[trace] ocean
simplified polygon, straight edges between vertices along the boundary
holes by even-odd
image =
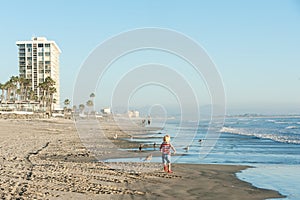
[[[161,126],[162,130],[154,132],[148,134],[148,137],[136,139],[138,141],[145,142],[151,144],[156,143],[158,147],[162,140],[162,136],[167,133],[171,135],[171,140],[177,151],[180,156],[172,156],[172,163],[215,164],[240,165],[253,166],[238,173],[237,177],[242,180],[250,183],[257,187],[276,190],[287,197],[283,199],[295,200],[300,198],[300,116],[265,116],[261,117],[241,116],[239,117],[227,117],[223,127],[215,136],[209,138],[212,142],[205,143],[207,136],[207,129],[213,128],[209,121],[205,120],[201,121],[195,127],[195,122],[191,121],[183,122],[176,120],[168,120],[163,123],[153,120],[152,126]],[[200,156],[201,147],[209,144],[211,151],[204,157]],[[161,162],[160,157],[154,157],[152,162]],[[134,161],[133,157],[132,159],[122,160],[124,161]],[[143,150],[153,150],[153,148]],[[190,148],[186,150],[187,145]]]

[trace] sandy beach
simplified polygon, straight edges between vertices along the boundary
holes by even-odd
[[[232,199],[257,199],[278,198],[282,197],[278,192],[256,188],[236,178],[235,173],[247,168],[244,166],[173,164],[174,173],[170,174],[163,172],[159,163],[144,162],[140,163],[116,163],[109,165],[103,162],[97,162],[93,154],[82,144],[73,121],[64,119],[0,119],[0,199],[7,199]],[[125,142],[122,137],[128,136],[111,123],[102,123],[107,138],[113,138],[116,133],[119,138],[114,140],[117,145],[128,148],[135,147],[136,143]],[[117,170],[113,165],[123,166]],[[131,130],[135,131],[147,131],[145,130]]]

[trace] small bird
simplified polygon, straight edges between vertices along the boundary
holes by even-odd
[[[118,135],[116,133],[113,138],[116,139],[118,138]]]
[[[141,143],[139,146],[139,150],[141,153],[143,145]]]
[[[202,142],[202,139],[199,139],[198,142]]]
[[[147,155],[149,156],[145,156],[147,157],[143,160],[146,161],[150,162],[152,158],[152,154]]]
[[[189,151],[189,146],[187,146],[183,148],[184,150]]]

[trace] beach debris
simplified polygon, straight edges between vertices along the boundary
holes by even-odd
[[[147,157],[143,160],[146,161],[150,162],[152,158],[152,154],[147,155],[149,156],[145,156]]]
[[[115,139],[119,138],[118,137],[118,135],[116,134],[112,137]]]

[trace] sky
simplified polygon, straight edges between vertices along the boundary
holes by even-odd
[[[1,2],[0,13],[0,70],[0,82],[4,84],[12,75],[18,75],[18,65],[16,40],[29,40],[34,36],[41,36],[56,42],[62,51],[60,58],[60,67],[61,101],[67,98],[72,99],[76,79],[84,62],[99,45],[113,36],[135,29],[154,27],[173,30],[189,37],[203,48],[216,66],[222,78],[226,96],[226,105],[227,113],[256,113],[275,114],[300,113],[300,1],[294,0],[236,1],[232,0],[226,1],[198,1],[160,0],[102,1],[91,0],[85,1],[61,1],[57,0],[45,1],[30,0],[26,1],[11,0]],[[170,65],[176,65],[175,58],[161,54],[155,57],[155,52],[145,52],[138,57],[139,61],[134,64],[150,63],[153,56],[155,63],[163,58],[170,58],[166,63]],[[104,97],[108,90],[99,85],[95,100],[101,102],[98,106],[104,106],[109,104]],[[109,81],[118,80],[117,73],[119,69],[117,65],[110,73],[116,77],[109,79],[109,74],[103,80],[105,85],[110,85]],[[138,101],[142,105],[142,89],[133,96],[129,102]],[[208,99],[209,91],[199,89],[198,98]],[[194,89],[198,89],[193,84],[198,84],[192,75],[185,72]],[[145,103],[155,104],[159,99],[152,99]],[[198,79],[199,83],[203,86],[203,80]],[[158,96],[167,91],[157,92]],[[166,99],[174,99],[171,94]],[[129,56],[133,62],[134,54]],[[148,91],[148,95],[153,94],[156,94]],[[207,104],[205,99],[202,104]],[[126,63],[126,57],[122,60]]]

